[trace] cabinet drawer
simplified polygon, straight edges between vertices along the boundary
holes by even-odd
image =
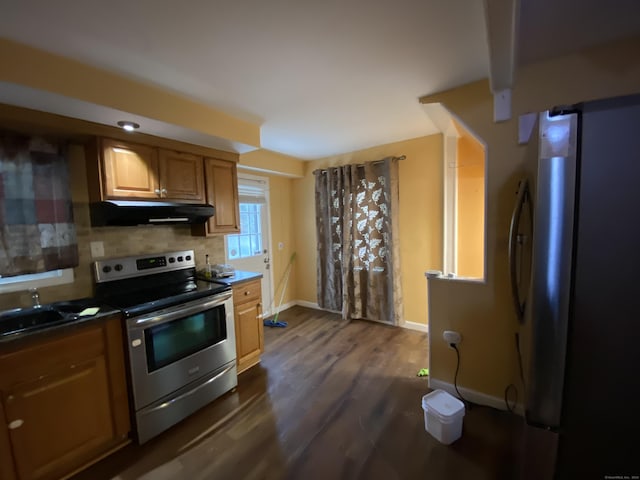
[[[261,295],[261,283],[260,279],[251,281],[232,286],[233,288],[234,305],[238,305],[248,301],[259,299]]]
[[[3,373],[0,383],[0,388],[5,388],[19,383],[25,379],[44,377],[63,369],[70,365],[76,364],[104,355],[103,331],[100,325],[91,325],[74,334],[57,336],[50,340],[44,340],[6,354],[0,355],[0,368]]]

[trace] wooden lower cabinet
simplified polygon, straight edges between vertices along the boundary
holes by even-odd
[[[263,325],[261,295],[261,280],[257,279],[233,286],[237,365],[238,374],[244,371],[260,362],[260,356],[264,350]]]
[[[3,465],[0,469],[0,479],[57,479],[65,477],[98,459],[107,452],[127,443],[130,428],[120,318],[116,317],[110,320],[100,321],[57,337],[30,344],[9,353],[0,353],[0,369],[2,376],[0,387],[4,424],[0,431],[0,459]],[[11,459],[12,469],[5,465]]]
[[[12,455],[11,446],[9,439],[9,431],[6,422],[6,417],[3,406],[2,401],[0,401],[0,479],[5,480],[12,480],[16,478]]]

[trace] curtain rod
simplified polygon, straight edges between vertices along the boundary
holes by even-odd
[[[402,155],[398,157],[393,157],[398,160],[402,160],[406,159],[406,155]],[[324,169],[318,169],[314,170],[314,172],[319,171],[323,173],[327,172],[327,168],[322,168]],[[383,159],[384,160],[380,160],[369,162],[366,163],[372,163],[374,164],[381,163],[385,160]],[[363,167],[366,165],[361,163],[359,164],[355,164],[356,167]],[[354,165],[352,164],[346,164],[345,165],[341,165],[339,166]]]

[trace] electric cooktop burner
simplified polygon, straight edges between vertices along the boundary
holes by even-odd
[[[196,279],[194,255],[192,250],[163,254],[121,258],[94,262],[94,272],[96,279],[96,299],[121,311],[128,317],[136,316],[177,305],[208,296],[231,290],[229,286]]]

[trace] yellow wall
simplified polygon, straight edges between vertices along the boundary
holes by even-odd
[[[4,63],[0,71],[0,80],[41,90],[143,116],[183,127],[207,134],[254,146],[260,146],[260,129],[259,125],[240,120],[222,112],[156,86],[142,83],[62,57],[39,50],[0,37],[0,57]]]
[[[399,221],[401,265],[405,320],[423,324],[427,324],[427,303],[425,270],[442,268],[442,235],[443,223],[442,186],[443,172],[442,167],[443,147],[441,134],[389,144],[314,161],[307,164],[304,178],[294,181],[294,207],[293,212],[296,228],[296,242],[299,261],[297,265],[297,299],[317,303],[316,264],[317,259],[316,240],[314,182],[313,170],[332,166],[378,160],[388,156],[407,156],[399,165],[400,213]]]
[[[431,356],[430,373],[432,378],[453,383],[457,355],[441,340],[443,330],[452,329],[462,333],[461,354],[462,362],[458,384],[501,399],[508,383],[518,384],[517,361],[513,338],[518,326],[511,304],[507,259],[507,240],[510,216],[524,157],[536,146],[517,146],[517,115],[531,111],[541,111],[551,106],[638,92],[640,88],[640,37],[628,40],[522,68],[517,75],[517,82],[512,94],[513,117],[509,122],[493,123],[493,102],[487,81],[478,82],[421,99],[423,103],[441,102],[487,144],[487,280],[485,284],[446,280],[430,280],[430,350]]]
[[[254,171],[258,174],[263,173],[274,173],[291,177],[302,177],[304,174],[305,162],[293,157],[264,149],[257,150],[240,155],[239,164],[245,167],[249,170]]]
[[[456,168],[457,194],[456,204],[457,216],[457,249],[456,274],[461,277],[484,278],[484,246],[485,185],[485,154],[483,145],[475,139],[468,132],[464,131],[458,141]]]

